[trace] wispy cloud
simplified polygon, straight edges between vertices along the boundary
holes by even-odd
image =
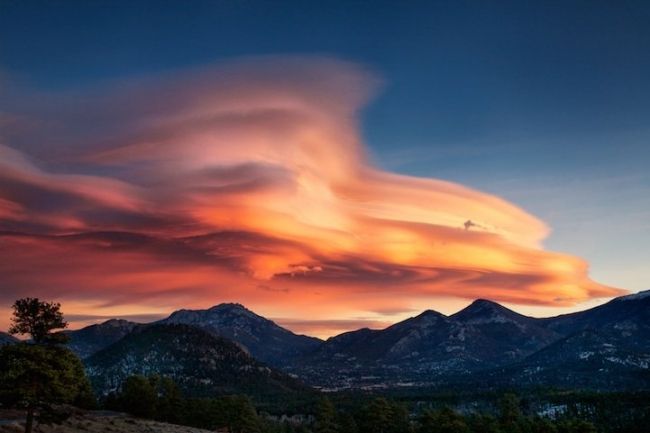
[[[199,306],[224,300],[238,300],[266,311],[285,314],[290,302],[295,320],[308,315],[347,314],[363,311],[409,311],[418,306],[403,301],[412,297],[420,303],[439,296],[468,298],[485,297],[513,303],[567,305],[622,292],[589,280],[587,263],[578,258],[543,250],[541,243],[550,231],[543,222],[504,199],[442,180],[408,177],[380,170],[369,162],[359,131],[357,115],[379,81],[358,65],[323,58],[262,58],[149,79],[113,84],[110,88],[60,95],[10,95],[8,105],[23,126],[9,131],[0,148],[0,299],[6,305],[18,296],[33,295],[79,302],[79,308],[101,308],[146,305],[169,311],[174,305]],[[24,128],[28,120],[41,128]]]
[[[320,336],[325,337],[339,334],[351,330],[355,330],[363,328],[378,329],[383,329],[390,325],[390,322],[370,319],[361,319],[319,320],[307,320],[293,319],[277,318],[273,320],[281,326],[294,330],[294,332],[313,336]]]

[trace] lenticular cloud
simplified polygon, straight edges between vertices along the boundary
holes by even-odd
[[[443,296],[467,298],[485,297],[500,301],[533,304],[569,305],[592,298],[617,295],[620,291],[589,280],[584,260],[543,250],[542,243],[549,230],[543,222],[503,199],[442,180],[411,177],[383,171],[371,165],[360,137],[357,115],[380,81],[357,65],[321,58],[261,58],[147,79],[141,79],[56,95],[11,94],[1,119],[6,131],[0,149],[0,274],[3,303],[25,294],[68,300],[69,304],[101,309],[118,306],[142,313],[142,306],[197,305],[223,300],[236,300],[286,313],[287,302],[306,313],[317,303],[320,311],[380,311]]]

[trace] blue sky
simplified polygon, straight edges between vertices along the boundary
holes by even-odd
[[[1,0],[0,7],[0,83],[49,91],[89,86],[103,81],[203,65],[243,56],[266,54],[327,55],[363,64],[384,80],[380,90],[363,113],[363,130],[376,164],[391,171],[451,180],[504,197],[546,221],[554,231],[544,244],[548,248],[585,257],[592,265],[592,277],[604,283],[637,291],[650,288],[647,265],[650,261],[650,54],[650,5],[646,2],[564,1],[528,2],[433,1],[390,2],[372,1],[318,2],[194,1],[190,2],[26,1]]]

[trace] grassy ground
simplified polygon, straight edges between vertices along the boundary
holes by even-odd
[[[105,412],[91,412],[76,413],[62,424],[49,426],[43,425],[35,425],[34,433],[100,433],[104,432],[121,433],[208,433],[208,430],[199,429],[134,418],[124,414]],[[22,413],[6,411],[0,411],[0,433],[22,433],[24,429],[24,420]]]

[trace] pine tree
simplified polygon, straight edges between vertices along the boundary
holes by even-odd
[[[420,417],[418,421],[418,426],[417,433],[469,433],[470,430],[465,421],[464,417],[449,408],[444,408],[437,411],[426,410]]]
[[[65,348],[53,346],[43,346],[25,343],[7,345],[0,348],[0,402],[8,406],[23,406],[27,411],[25,432],[30,433],[32,429],[36,411],[51,407],[52,404],[89,402],[93,400],[90,384],[85,374],[81,362],[74,353]]]
[[[385,398],[376,398],[367,406],[365,408],[363,412],[363,421],[362,430],[364,431],[376,433],[388,433],[388,426],[390,415],[390,406],[388,402]]]
[[[502,433],[497,420],[494,416],[486,414],[474,414],[469,416],[467,421],[471,431],[473,432],[488,433]]]
[[[379,397],[371,401],[371,403],[363,408],[359,421],[359,430],[363,432],[382,433],[409,433],[411,429],[410,424],[408,411],[404,405],[390,401],[383,397]]]
[[[157,398],[155,384],[149,379],[143,376],[135,375],[127,378],[123,383],[119,399],[123,410],[135,416],[146,418],[153,418],[156,413]]]
[[[16,301],[12,306],[13,310],[12,324],[9,330],[10,334],[30,335],[33,342],[37,344],[52,343],[63,343],[67,342],[67,335],[60,333],[52,333],[53,330],[66,328],[67,324],[60,310],[60,304],[52,302],[43,302],[36,298],[24,298]]]
[[[0,401],[8,405],[23,405],[27,411],[25,430],[28,433],[32,430],[36,410],[40,410],[39,421],[46,422],[59,420],[61,414],[54,413],[51,409],[53,404],[64,403],[72,403],[82,406],[89,407],[94,405],[95,399],[81,362],[73,352],[55,344],[67,342],[67,336],[61,333],[52,333],[53,329],[64,329],[67,325],[60,310],[60,304],[51,302],[43,302],[36,298],[24,298],[16,301],[13,305],[12,325],[8,331],[13,334],[30,335],[32,342],[1,347],[0,352]]]
[[[358,433],[359,430],[355,418],[351,414],[345,413],[339,417],[339,423],[340,429],[338,430],[342,433]]]
[[[520,408],[520,400],[516,395],[508,393],[503,396],[500,402],[500,409],[499,422],[504,433],[519,433],[521,430],[519,423],[522,417],[522,414]]]
[[[183,396],[178,386],[171,378],[163,377],[158,382],[158,401],[156,409],[157,418],[163,421],[174,423],[178,423],[181,419],[181,414],[183,407]]]
[[[230,397],[228,406],[229,414],[227,415],[230,419],[228,424],[230,430],[234,433],[260,433],[261,429],[259,420],[256,412],[249,398],[245,396]]]
[[[337,423],[337,416],[335,407],[327,397],[325,397],[320,400],[317,410],[315,427],[313,432],[317,433],[339,433],[339,427]]]

